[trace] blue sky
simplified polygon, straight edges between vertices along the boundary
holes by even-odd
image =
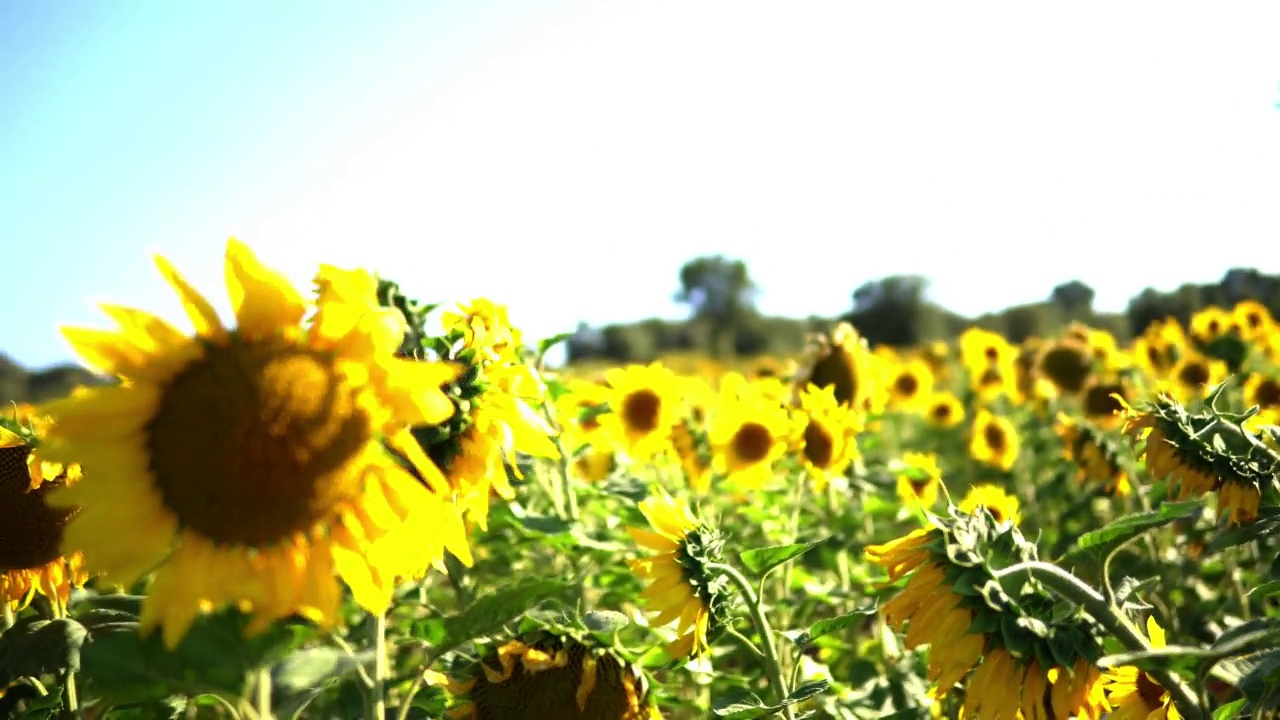
[[[225,309],[220,258],[227,237],[236,235],[302,285],[320,262],[365,266],[391,276],[423,299],[450,300],[485,294],[510,304],[513,317],[532,335],[551,335],[576,325],[680,314],[670,300],[682,261],[717,251],[744,258],[763,289],[762,309],[778,314],[839,313],[860,282],[900,271],[930,276],[934,300],[971,315],[1045,297],[1054,284],[1078,277],[1094,286],[1104,309],[1118,309],[1142,287],[1213,281],[1232,265],[1279,272],[1280,46],[1273,38],[1280,7],[1268,1],[1217,6],[1084,2],[1058,8],[1011,2],[890,4],[818,2],[787,6],[758,2],[645,3],[587,2],[222,3],[0,3],[0,245],[6,257],[5,297],[19,310],[5,313],[0,350],[31,367],[71,360],[57,325],[106,325],[93,303],[107,301],[146,307],[178,320],[181,313],[149,261],[151,252],[167,255]]]

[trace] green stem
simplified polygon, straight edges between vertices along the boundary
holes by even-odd
[[[1119,611],[1101,594],[1074,576],[1055,565],[1039,561],[1030,561],[1013,565],[994,572],[996,580],[1022,573],[1084,609],[1129,651],[1139,651],[1152,649],[1149,640]],[[1166,669],[1146,671],[1170,693],[1174,703],[1185,720],[1203,720],[1204,716],[1195,692],[1173,671]]]
[[[563,498],[563,503],[566,508],[567,516],[561,519],[577,520],[579,516],[579,507],[570,470],[570,460],[561,441],[560,434],[555,434],[551,439],[559,454],[558,468],[560,472],[559,483],[559,497]],[[544,418],[553,429],[558,427],[557,420],[549,402],[543,401],[541,407]]]
[[[778,660],[778,654],[771,627],[760,606],[760,599],[753,588],[751,582],[735,568],[729,565],[720,563],[707,563],[707,569],[720,572],[730,579],[743,595],[753,624],[763,643],[763,659],[769,680],[779,704],[784,703],[790,694]],[[796,720],[791,706],[787,705],[781,711],[786,720]]]
[[[69,670],[66,672],[63,689],[63,700],[65,713],[71,717],[80,718],[81,716],[78,700],[76,680],[76,674]]]
[[[3,613],[4,629],[8,629],[13,627],[16,621],[15,613],[8,602],[3,602]]]
[[[375,659],[374,666],[374,672],[372,678],[373,684],[370,690],[369,720],[384,720],[386,712],[385,687],[389,672],[386,641],[386,632],[387,628],[386,613],[379,613],[375,618],[373,637]]]

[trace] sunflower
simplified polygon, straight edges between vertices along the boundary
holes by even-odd
[[[83,555],[78,552],[64,553],[60,548],[64,528],[77,511],[73,508],[51,507],[46,503],[47,495],[55,489],[77,483],[80,478],[80,466],[73,464],[65,466],[41,460],[36,448],[44,421],[16,415],[12,418],[0,418],[0,601],[13,611],[22,610],[38,592],[49,599],[59,616],[64,614],[72,587],[81,587],[88,578],[83,569]]]
[[[971,428],[970,455],[979,462],[993,466],[1005,471],[1011,470],[1019,454],[1020,442],[1016,429],[1007,418],[995,415],[985,409],[980,409]]]
[[[1170,397],[1162,394],[1154,401],[1135,408],[1125,403],[1122,432],[1135,447],[1141,445],[1138,457],[1144,461],[1147,473],[1154,479],[1167,479],[1169,496],[1183,501],[1217,491],[1219,517],[1226,513],[1232,526],[1256,520],[1262,487],[1270,485],[1274,469],[1253,466],[1245,460],[1255,444],[1239,435],[1226,434],[1219,417],[1211,410],[1191,416]]]
[[[726,580],[709,569],[706,564],[719,561],[723,545],[721,534],[696,519],[687,506],[678,502],[659,486],[653,485],[646,499],[640,502],[639,507],[653,529],[628,527],[627,531],[639,545],[659,553],[653,556],[632,560],[629,566],[637,575],[652,582],[640,595],[649,603],[649,611],[656,614],[651,625],[660,626],[676,623],[677,638],[666,645],[666,652],[671,658],[704,657],[709,654],[709,637],[719,630],[727,612],[728,592]]]
[[[428,683],[445,685],[451,694],[464,702],[447,712],[447,717],[462,720],[543,720],[547,718],[570,720],[661,720],[662,716],[650,698],[648,679],[642,670],[589,638],[538,632],[537,637],[510,640],[488,653],[464,672],[474,673],[468,678],[442,677]]]
[[[408,435],[407,426],[445,421],[454,407],[439,387],[457,375],[453,367],[395,357],[406,330],[401,315],[376,306],[376,280],[364,272],[321,269],[316,314],[307,326],[299,326],[309,306],[284,277],[262,265],[247,247],[232,239],[226,250],[226,279],[238,326],[225,329],[212,307],[163,258],[156,258],[161,272],[178,293],[198,335],[191,339],[151,313],[114,306],[103,307],[121,326],[120,333],[70,328],[63,332],[88,363],[122,380],[118,386],[85,388],[44,408],[55,420],[42,451],[53,461],[84,463],[87,479],[49,495],[52,504],[83,507],[64,529],[63,552],[83,551],[87,571],[102,573],[107,583],[128,586],[154,570],[139,624],[144,633],[161,627],[166,646],[175,647],[198,614],[232,603],[254,614],[249,632],[263,631],[273,620],[297,613],[323,625],[336,621],[341,595],[335,575],[345,580],[361,607],[378,614],[388,607],[396,579],[442,564],[445,549],[470,564],[464,529],[444,478]],[[384,447],[384,438],[402,454],[425,484]]]
[[[723,379],[720,405],[710,427],[709,440],[714,453],[713,467],[730,481],[745,489],[758,488],[772,476],[773,464],[785,454],[792,425],[786,409],[776,401],[762,395],[740,375],[729,373]]]
[[[1081,395],[1081,405],[1084,416],[1091,422],[1105,429],[1114,428],[1119,422],[1124,406],[1116,397],[1128,400],[1132,398],[1133,392],[1130,384],[1122,380],[1109,378],[1094,375],[1086,385]]]
[[[1236,304],[1231,312],[1235,324],[1239,329],[1243,339],[1250,342],[1255,342],[1275,332],[1276,324],[1269,310],[1265,305],[1253,300],[1243,300]]]
[[[689,419],[685,419],[676,424],[672,430],[671,440],[679,465],[690,488],[696,495],[704,495],[710,491],[712,484],[712,468],[710,444],[705,431]]]
[[[937,528],[923,528],[883,545],[868,546],[865,551],[867,560],[884,568],[890,574],[886,586],[910,574],[904,589],[882,606],[881,612],[887,625],[899,630],[906,626],[905,648],[913,649],[926,645],[930,646],[927,677],[937,688],[940,695],[962,680],[979,660],[986,645],[986,634],[973,631],[974,611],[969,608],[965,598],[954,589],[948,577],[946,563],[933,552],[942,537]]]
[[[817,346],[811,349],[808,365],[794,381],[797,395],[811,384],[821,387],[833,387],[836,401],[860,413],[878,413],[884,410],[886,390],[879,381],[877,369],[881,361],[872,354],[866,341],[850,323],[840,322],[828,338],[819,335]]]
[[[1110,720],[1178,720],[1181,716],[1171,701],[1171,694],[1148,674],[1133,666],[1123,666],[1109,670],[1104,677],[1104,686],[1111,708]],[[1165,633],[1153,616],[1149,616],[1146,623],[1148,635],[1154,648],[1166,647]]]
[[[1161,378],[1166,377],[1178,360],[1189,351],[1189,342],[1184,331],[1176,319],[1168,318],[1161,322],[1154,323],[1145,330],[1142,335],[1135,339],[1130,353],[1135,364],[1153,378]]]
[[[908,507],[916,505],[926,509],[932,507],[937,500],[941,483],[941,471],[937,463],[936,453],[905,452],[902,457],[901,468],[898,472],[896,487],[898,496],[903,505]]]
[[[1007,522],[1017,525],[1019,521],[1019,503],[1016,497],[1007,493],[997,485],[987,483],[974,484],[958,506],[961,512],[971,514],[975,512],[980,508],[984,508],[998,524],[1002,525]]]
[[[610,413],[600,417],[619,447],[633,464],[647,462],[671,449],[670,434],[681,414],[681,385],[673,372],[656,362],[649,365],[632,365],[608,370],[606,375],[610,388]]]
[[[911,358],[899,362],[893,365],[889,374],[887,383],[890,399],[890,406],[901,411],[915,411],[921,408],[931,397],[934,384],[934,377],[930,367],[923,359]]]
[[[1265,424],[1276,424],[1280,419],[1280,379],[1270,374],[1258,373],[1251,373],[1246,379],[1243,385],[1244,404],[1248,407],[1257,406],[1260,412],[1252,418],[1247,426],[1252,428]]]
[[[1035,374],[1051,382],[1061,394],[1075,395],[1083,389],[1092,372],[1093,351],[1087,344],[1068,339],[1064,339],[1044,347],[1038,354],[1035,364]]]
[[[434,463],[441,469],[456,492],[469,524],[485,530],[492,496],[512,500],[516,495],[508,474],[524,479],[515,458],[518,453],[546,459],[559,459],[560,452],[551,438],[557,432],[534,408],[542,405],[547,390],[538,372],[521,358],[520,332],[506,324],[506,308],[481,298],[461,307],[468,313],[444,315],[445,337],[432,339],[431,348],[439,358],[463,368],[456,379],[445,388],[456,410],[446,422],[434,427],[414,428],[413,435]]]
[[[1191,334],[1202,342],[1209,342],[1230,332],[1235,324],[1233,314],[1216,305],[1210,305],[1194,313],[1189,322]]]
[[[1132,491],[1132,486],[1127,475],[1118,460],[1118,449],[1107,436],[1085,421],[1077,421],[1060,412],[1055,425],[1055,432],[1063,443],[1063,456],[1077,465],[1077,480],[1101,483],[1105,492],[1118,497],[1128,496]]]
[[[965,417],[965,411],[964,406],[958,398],[950,392],[943,391],[934,393],[928,403],[924,414],[927,421],[936,427],[949,428],[955,427],[962,423]]]
[[[820,388],[811,385],[800,395],[800,407],[796,414],[796,424],[801,462],[813,481],[816,492],[823,492],[829,483],[842,478],[850,463],[859,457],[856,436],[863,429],[857,413],[836,401],[833,387]]]
[[[574,453],[586,446],[604,447],[608,445],[605,431],[599,417],[608,411],[610,393],[607,387],[598,383],[574,378],[565,382],[566,391],[553,402],[560,428],[561,441],[567,452]]]
[[[1171,370],[1167,381],[1160,386],[1184,403],[1205,397],[1212,388],[1226,379],[1228,372],[1226,364],[1219,360],[1193,352],[1189,352],[1181,358]]]

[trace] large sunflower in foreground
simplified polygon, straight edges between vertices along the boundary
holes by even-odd
[[[60,546],[64,527],[76,511],[72,509],[50,507],[46,502],[47,496],[53,489],[78,482],[81,469],[76,465],[63,466],[42,461],[36,450],[39,427],[32,418],[0,418],[0,604],[7,604],[11,610],[19,610],[27,605],[37,593],[47,597],[60,614],[65,608],[72,586],[82,586],[88,576],[82,571],[83,557],[77,552],[63,555]]]
[[[709,637],[718,631],[727,610],[728,594],[727,581],[707,567],[707,563],[719,561],[723,540],[719,533],[699,521],[686,506],[678,502],[659,486],[651,487],[651,495],[638,505],[652,529],[628,527],[627,531],[638,544],[659,554],[630,561],[633,573],[652,582],[640,595],[649,603],[649,611],[658,614],[651,623],[654,628],[676,622],[678,637],[666,646],[666,652],[671,658],[704,657],[709,653]]]
[[[363,272],[322,268],[315,317],[301,325],[310,306],[282,276],[262,265],[247,247],[232,239],[226,250],[226,281],[238,326],[226,329],[211,306],[166,260],[156,258],[160,271],[178,293],[197,333],[193,339],[144,311],[105,305],[119,332],[67,328],[63,333],[88,363],[121,379],[118,386],[84,389],[44,408],[55,420],[42,451],[53,461],[79,461],[86,469],[86,479],[50,497],[60,504],[83,507],[66,528],[62,549],[83,551],[87,568],[110,583],[128,586],[154,571],[139,623],[144,632],[160,627],[167,647],[175,647],[198,614],[232,603],[253,614],[250,632],[262,631],[275,619],[298,614],[325,625],[338,619],[341,576],[361,606],[377,614],[387,609],[396,580],[442,563],[446,548],[468,564],[470,555],[461,518],[447,495],[448,483],[407,433],[408,426],[442,422],[454,409],[439,387],[457,373],[451,366],[395,358],[406,328],[400,315],[377,307],[375,278]],[[386,439],[426,481],[420,482],[383,446]]]

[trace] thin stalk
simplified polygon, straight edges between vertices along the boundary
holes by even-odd
[[[373,683],[370,693],[369,720],[384,720],[386,713],[385,686],[389,673],[386,639],[387,622],[385,613],[379,613],[375,618],[373,636],[375,660],[372,679]]]
[[[1150,641],[1120,612],[1101,594],[1068,572],[1052,564],[1039,561],[1029,561],[1004,568],[993,573],[997,580],[1022,573],[1083,608],[1129,651],[1151,650]],[[1204,716],[1196,694],[1175,672],[1167,669],[1146,671],[1163,687],[1169,692],[1180,714],[1187,720],[1203,720]]]
[[[783,703],[790,694],[779,663],[777,649],[772,629],[760,606],[760,599],[749,580],[735,568],[729,565],[720,563],[707,563],[707,569],[720,572],[732,581],[743,595],[752,621],[763,642],[763,659],[770,684],[779,704]],[[796,720],[791,705],[782,708],[782,713],[786,720]]]

